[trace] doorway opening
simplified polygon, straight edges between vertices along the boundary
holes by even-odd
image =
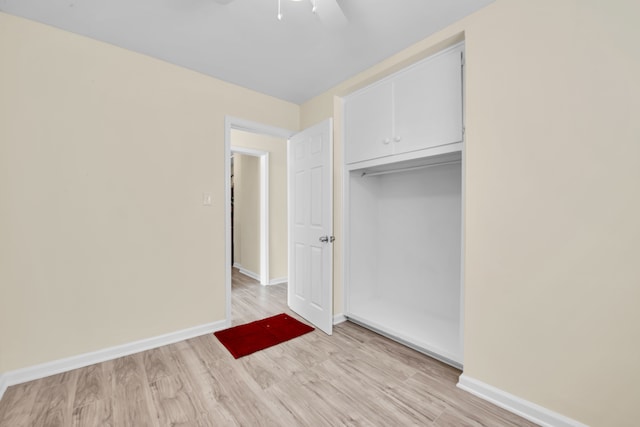
[[[260,165],[260,204],[261,208],[260,223],[260,270],[256,278],[264,285],[281,283],[286,280],[286,267],[282,278],[278,275],[278,271],[270,266],[273,257],[269,255],[270,246],[274,245],[269,233],[270,225],[269,211],[270,207],[269,196],[273,196],[269,190],[269,162],[275,159],[265,150],[243,147],[234,142],[234,138],[240,133],[245,133],[286,140],[295,132],[284,129],[270,126],[238,118],[228,116],[225,120],[225,240],[226,269],[225,274],[226,312],[226,325],[231,326],[232,265],[233,255],[232,251],[231,180],[231,171],[232,153],[259,159]],[[282,214],[286,225],[286,210]],[[283,189],[286,195],[286,179]],[[286,142],[284,142],[285,152],[286,159]],[[279,233],[274,233],[276,240]],[[283,257],[287,258],[286,249]]]
[[[231,225],[232,265],[239,269],[241,273],[258,280],[262,286],[269,285],[270,278],[269,269],[269,152],[231,145]]]

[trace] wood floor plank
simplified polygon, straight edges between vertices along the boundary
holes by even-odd
[[[32,415],[35,401],[38,393],[42,385],[42,380],[38,381],[33,381],[9,387],[6,391],[0,403],[0,427],[18,427],[27,426]]]
[[[41,388],[47,388],[53,386],[76,381],[79,373],[79,369],[73,370],[57,374],[46,377],[40,380],[41,382]]]
[[[417,418],[423,418],[431,422],[435,421],[448,407],[444,401],[430,393],[428,388],[424,383],[417,381],[414,375],[398,385],[390,387],[385,390],[387,395],[391,400],[395,401],[398,407],[406,408],[406,412],[410,413]]]
[[[211,394],[217,403],[224,407],[233,418],[237,420],[240,425],[250,425],[259,419],[260,425],[273,426],[278,425],[278,421],[274,416],[273,412],[263,403],[256,391],[249,386],[237,372],[238,366],[233,366],[236,360],[230,362],[222,361],[211,368],[208,372],[203,373],[195,380],[203,383],[202,387],[207,388],[211,390]]]
[[[240,359],[238,361],[242,367],[261,389],[266,389],[273,385],[286,380],[298,373],[304,371],[305,367],[298,359],[299,352],[292,352],[281,346],[276,346]]]
[[[408,405],[390,396],[387,388],[381,389],[370,387],[363,387],[357,382],[343,380],[333,360],[328,360],[319,367],[320,377],[331,378],[332,384],[348,396],[354,396],[351,404],[367,416],[369,421],[377,425],[387,426],[394,425],[429,425],[445,409],[444,405],[434,406],[432,402],[427,402],[418,412]]]
[[[150,384],[154,403],[157,409],[159,424],[163,426],[185,425],[190,424],[195,425],[205,411],[197,396],[181,378],[179,375],[161,377]]]
[[[427,372],[446,377],[451,381],[457,381],[460,374],[459,370],[451,366],[429,357],[425,358],[423,354],[399,343],[386,338],[380,335],[376,335],[367,341],[367,347],[378,351],[384,353],[389,357],[413,368],[417,370]]]
[[[174,364],[168,351],[167,353],[166,348],[158,348],[149,350],[142,353],[142,362],[148,381],[151,383],[163,378],[172,376],[177,373],[173,365]]]
[[[29,424],[30,426],[53,427],[60,427],[72,425],[72,411],[75,388],[75,382],[69,381],[40,389],[33,407]]]
[[[113,412],[114,423],[118,426],[158,427],[157,419],[149,409],[149,403],[145,389],[147,385],[140,382],[129,381],[126,385],[117,388],[114,397],[117,403],[114,407]]]
[[[116,427],[113,416],[113,401],[111,397],[101,400],[96,400],[74,409],[72,415],[72,427],[89,427],[93,426],[108,427]]]
[[[284,407],[289,414],[295,419],[295,425],[312,426],[322,426],[345,425],[342,421],[340,416],[335,411],[327,402],[322,399],[316,399],[316,397],[305,384],[300,384],[289,382],[286,384],[278,384],[268,390],[267,393],[272,396],[279,406]]]
[[[114,388],[125,388],[131,384],[140,384],[144,382],[144,378],[143,373],[137,360],[137,355],[130,355],[113,360],[113,374]]]
[[[423,372],[417,372],[412,380],[427,388],[427,392],[431,395],[445,402],[449,408],[448,413],[454,413],[462,417],[468,421],[465,422],[476,422],[482,425],[535,427],[535,424],[479,398],[456,387],[454,382],[449,381],[446,377]]]
[[[328,356],[323,347],[314,345],[319,341],[315,338],[324,333],[320,331],[314,331],[314,332],[306,334],[291,341],[280,344],[278,350],[269,349],[274,354],[278,351],[282,353],[293,354],[297,362],[306,368],[310,368],[322,362],[328,358]]]
[[[433,423],[434,427],[486,427],[488,424],[483,424],[468,418],[463,414],[453,411],[447,410]]]
[[[78,370],[75,395],[74,399],[73,408],[78,408],[94,402],[108,398],[107,392],[108,384],[105,377],[102,365],[96,364]]]
[[[370,413],[361,412],[361,407],[356,400],[359,398],[343,392],[331,381],[327,378],[321,378],[306,383],[302,386],[308,391],[311,396],[312,402],[324,401],[330,409],[330,414],[336,421],[333,425],[372,426],[377,425],[376,421],[379,417],[370,417]]]
[[[337,354],[333,359],[336,367],[344,376],[353,378],[365,387],[371,387],[382,389],[394,385],[398,385],[415,373],[415,370],[409,367],[385,358],[381,358],[367,351],[358,350],[350,352]]]
[[[142,363],[142,358],[140,354],[135,354],[114,360],[114,397],[117,404],[114,405],[113,416],[115,424],[119,426],[126,426],[155,427],[159,426],[157,419],[156,409],[153,406],[150,389]]]

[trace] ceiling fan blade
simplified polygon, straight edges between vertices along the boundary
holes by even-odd
[[[317,8],[316,13],[322,22],[324,24],[332,27],[339,28],[344,27],[348,24],[348,20],[341,7],[338,0],[316,0],[317,4]]]

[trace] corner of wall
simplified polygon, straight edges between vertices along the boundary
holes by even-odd
[[[1,400],[8,386],[7,380],[5,374],[0,372],[0,400]]]

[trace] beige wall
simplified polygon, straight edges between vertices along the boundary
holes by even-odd
[[[0,244],[0,373],[220,320],[225,318],[225,290],[224,195],[224,118],[226,114],[283,128],[297,129],[300,107],[135,53],[15,17],[0,13]],[[213,194],[213,206],[202,206],[203,191]]]
[[[260,276],[261,272],[260,257],[261,218],[260,203],[260,158],[254,156],[235,154],[234,160],[234,264],[239,264],[242,268]]]
[[[268,152],[269,156],[269,274],[269,280],[277,280],[286,278],[288,273],[288,254],[287,247],[288,243],[287,218],[287,147],[285,139],[249,132],[231,129],[231,145],[241,147]]]
[[[640,5],[637,1],[562,0],[529,1],[499,0],[491,5],[302,106],[301,123],[303,127],[340,112],[333,95],[342,95],[403,62],[411,60],[449,38],[463,35],[466,40],[466,187],[465,374],[591,426],[631,426],[639,423],[638,400],[640,393],[640,309],[640,225],[640,52],[638,48]],[[342,309],[340,257],[336,261],[336,313]],[[336,182],[336,225],[341,221],[340,184]],[[342,148],[340,132],[335,132],[337,158]]]
[[[487,383],[592,426],[630,426],[636,424],[640,350],[640,285],[640,233],[637,220],[640,216],[640,101],[638,48],[640,4],[634,0],[498,0],[493,4],[302,106],[283,102],[121,49],[0,13],[0,324],[0,372],[120,344],[224,318],[224,218],[223,117],[227,114],[294,130],[336,115],[336,165],[341,153],[339,102],[335,98],[414,60],[450,38],[464,36],[467,48],[467,94],[465,373]],[[342,310],[340,246],[335,245],[336,313]],[[336,168],[335,233],[341,242],[340,168]],[[214,206],[202,207],[202,192],[213,193]]]

